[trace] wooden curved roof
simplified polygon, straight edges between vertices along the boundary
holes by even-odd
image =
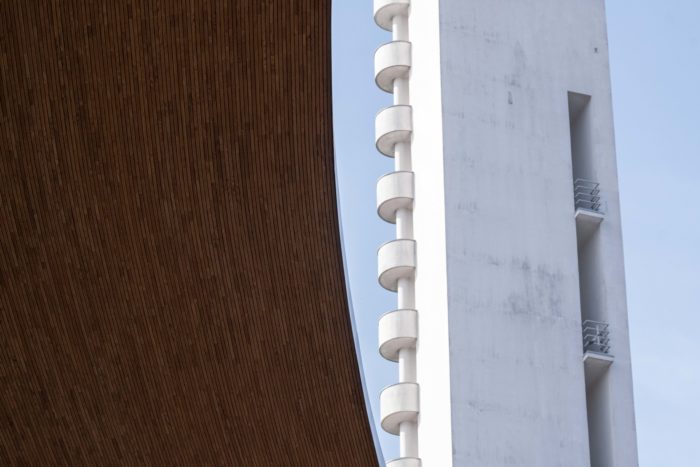
[[[221,465],[256,466],[377,465],[377,455],[367,414],[349,314],[339,236],[333,164],[330,62],[330,0],[65,1],[55,2],[12,0],[0,3],[0,181],[0,465]]]

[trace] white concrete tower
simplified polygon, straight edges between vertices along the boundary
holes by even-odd
[[[380,319],[380,353],[399,364],[398,384],[386,389],[381,396],[382,426],[401,437],[401,458],[389,464],[393,467],[505,466],[570,467],[633,467],[638,466],[622,245],[604,0],[375,0],[375,21],[393,33],[393,41],[379,49],[375,58],[377,85],[394,95],[394,105],[376,116],[378,151],[396,159],[396,170],[378,182],[378,208],[381,218],[397,224],[397,239],[379,248],[379,283],[398,294],[398,309]]]

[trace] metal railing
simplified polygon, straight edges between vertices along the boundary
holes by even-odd
[[[575,205],[576,209],[582,209],[597,212],[601,212],[601,201],[599,183],[593,181],[577,178],[574,183],[574,187]]]
[[[591,320],[587,320],[583,322],[583,344],[584,352],[593,352],[605,354],[609,353],[610,349],[609,328],[609,324]]]

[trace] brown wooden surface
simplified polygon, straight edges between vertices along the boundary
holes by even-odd
[[[346,299],[336,208],[333,159],[330,66],[330,0],[165,0],[155,1],[0,0],[0,404],[0,465],[132,465],[353,466],[378,465],[364,403]]]

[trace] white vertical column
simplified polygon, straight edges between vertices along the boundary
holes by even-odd
[[[396,171],[411,171],[412,167],[411,158],[411,147],[410,143],[400,142],[395,145],[394,153],[395,167]]]
[[[409,458],[418,456],[417,441],[417,423],[413,421],[407,421],[400,424],[400,457]],[[416,363],[414,347],[407,347],[399,350],[399,383],[416,383]],[[398,309],[415,308],[414,289],[414,277],[399,278],[398,287]],[[413,210],[404,208],[397,211],[396,216],[397,238],[404,239],[413,239]],[[395,167],[397,171],[411,171],[411,145],[410,141],[397,143],[394,150]],[[394,79],[394,105],[409,105],[409,76]],[[407,41],[409,36],[408,31],[408,17],[403,15],[395,15],[392,20],[393,41]]]
[[[397,14],[392,17],[392,39],[395,41],[408,41],[409,37],[408,30],[408,15]]]
[[[401,424],[400,429],[400,456],[406,458],[418,458],[418,432],[417,423],[413,421],[408,421]],[[406,347],[399,350],[399,382],[417,382],[416,363],[416,351],[415,347]],[[398,309],[415,309],[415,284],[414,278],[399,279],[398,290]],[[410,213],[411,219],[412,222],[412,213]],[[411,225],[411,235],[413,234]]]
[[[377,82],[380,88],[393,93],[394,109],[410,107],[409,81],[410,73],[409,12],[409,0],[375,0],[375,20],[380,27],[392,31],[392,42],[380,48],[375,59]],[[409,178],[405,172],[412,172],[411,136],[412,130],[402,127],[404,136],[396,138],[393,142],[393,154],[396,171],[388,176],[395,176],[396,184],[384,189],[378,196],[384,199],[378,199],[381,206],[391,206],[391,215],[383,214],[382,218],[396,224],[396,236],[398,240],[414,240],[413,211],[413,173]],[[397,350],[390,359],[398,361],[399,385],[405,384],[417,386],[415,336],[408,335],[403,327],[407,323],[401,322],[397,317],[396,328],[390,331],[391,338],[400,343],[395,346]],[[394,423],[388,431],[400,436],[400,458],[390,462],[389,466],[416,467],[421,464],[418,454],[417,410],[414,417],[402,416],[397,429]],[[397,292],[398,308],[396,313],[415,317],[415,270],[407,269],[397,279],[395,290]],[[390,133],[392,129],[388,129],[382,133],[377,135],[378,141]],[[412,184],[406,187],[407,179]],[[392,407],[397,404],[392,400]],[[386,155],[389,151],[383,150]],[[394,413],[387,416],[398,415]]]

